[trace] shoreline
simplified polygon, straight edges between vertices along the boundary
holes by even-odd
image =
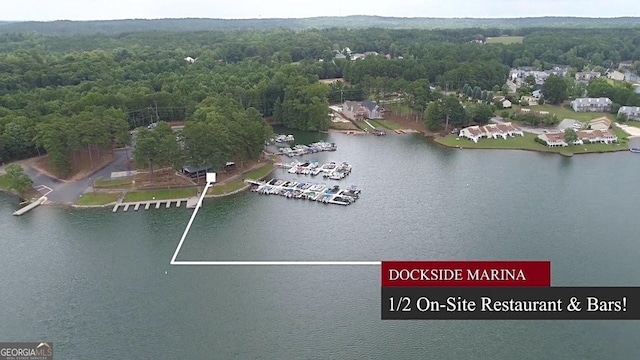
[[[606,151],[600,151],[580,152],[576,153],[569,151],[565,152],[557,151],[550,151],[538,150],[522,148],[509,148],[489,147],[483,148],[469,147],[451,146],[443,144],[433,140],[435,144],[444,148],[452,149],[469,150],[493,150],[516,151],[523,151],[540,153],[545,154],[554,154],[569,157],[576,155],[603,154],[612,153],[627,152],[631,151],[628,149],[618,149]]]
[[[115,206],[117,204],[127,204],[128,202],[115,201],[110,203],[99,205],[87,205],[67,204],[68,207],[82,209],[103,208]],[[207,199],[220,198],[230,196],[243,192],[249,189],[250,185],[245,185],[238,189],[228,192],[221,194],[206,194],[203,199]],[[274,165],[276,163],[271,164],[272,169],[265,175],[260,177],[255,180],[260,180],[272,174],[278,167]],[[166,201],[173,200],[182,199],[180,196],[175,198],[170,198],[158,200],[159,201]],[[65,206],[65,204],[47,203],[42,205]],[[151,190],[131,190],[134,191],[153,191]],[[240,175],[244,175],[252,170],[250,170]],[[196,187],[201,191],[200,186]],[[244,182],[244,179],[241,180]]]

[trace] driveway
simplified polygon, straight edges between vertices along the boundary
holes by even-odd
[[[51,177],[41,172],[34,168],[24,164],[23,167],[32,180],[35,188],[45,186],[52,190],[47,196],[48,200],[55,203],[72,204],[78,199],[80,195],[90,188],[96,178],[102,177],[108,180],[113,172],[130,170],[127,165],[128,157],[132,155],[131,149],[118,149],[114,151],[115,160],[89,177],[75,181],[62,181]]]
[[[537,128],[528,126],[518,126],[525,132],[536,134],[541,134],[550,129]],[[502,124],[511,121],[504,121],[506,120],[500,117],[494,117],[490,119],[490,122],[498,124]]]

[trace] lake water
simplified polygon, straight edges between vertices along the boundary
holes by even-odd
[[[225,267],[168,265],[192,210],[157,209],[112,213],[110,209],[88,210],[41,207],[22,217],[11,216],[17,205],[17,199],[0,194],[0,299],[0,341],[54,341],[56,359],[480,359],[636,359],[640,350],[640,322],[627,321],[380,321],[380,275],[378,266]],[[247,193],[204,202],[177,259],[182,260],[394,260],[550,259],[553,286],[638,286],[640,239],[638,228],[640,155],[628,153],[583,155],[567,158],[556,155],[514,151],[442,149],[419,136],[390,134],[386,137],[296,134],[300,143],[325,138],[338,144],[338,151],[304,157],[321,161],[349,161],[354,172],[339,184],[358,184],[364,191],[356,204],[347,207]],[[273,176],[296,178],[279,170]]]

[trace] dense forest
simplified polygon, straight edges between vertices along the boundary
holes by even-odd
[[[341,17],[318,17],[295,19],[202,19],[197,18],[177,19],[163,19],[147,20],[141,19],[100,21],[0,22],[0,32],[35,32],[44,34],[67,35],[96,33],[113,34],[146,31],[185,31],[189,32],[200,31],[263,30],[282,28],[297,30],[320,29],[346,27],[353,29],[374,28],[397,29],[446,29],[491,28],[507,29],[513,31],[525,28],[627,28],[640,26],[640,18],[634,17],[606,18],[552,17],[530,17],[501,19],[457,18],[427,18],[423,17],[407,18],[356,15]]]
[[[257,117],[273,117],[288,127],[306,130],[326,130],[329,126],[326,104],[349,99],[379,99],[390,93],[402,93],[412,111],[423,116],[430,102],[436,99],[433,89],[453,90],[472,89],[486,97],[487,92],[500,90],[512,66],[531,66],[544,70],[555,64],[568,64],[575,70],[597,67],[607,68],[620,62],[640,59],[640,29],[546,29],[532,28],[513,31],[525,36],[522,44],[476,44],[472,40],[502,34],[500,29],[399,30],[379,29],[348,30],[335,28],[299,31],[279,29],[265,31],[173,32],[164,31],[64,36],[47,36],[30,33],[0,33],[0,163],[48,152],[60,172],[69,168],[74,152],[80,149],[105,149],[128,140],[125,131],[161,121],[189,120],[181,148],[187,159],[197,163],[219,163],[228,156],[243,161],[257,156],[258,139],[263,141],[270,132],[256,125]],[[431,117],[447,121],[457,112],[445,100],[430,108]],[[204,154],[193,147],[195,136],[213,140],[215,132],[225,134],[215,138],[217,152]],[[335,58],[336,53],[345,53],[347,47],[354,53],[376,52],[380,54],[355,61]],[[321,84],[318,79],[342,77],[348,82],[334,85]],[[243,128],[252,129],[250,134],[240,134]],[[202,125],[188,125],[191,121],[207,123]],[[600,86],[599,93],[610,91]],[[194,126],[202,131],[187,130]]]

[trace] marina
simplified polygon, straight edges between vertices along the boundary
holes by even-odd
[[[357,186],[353,185],[345,189],[341,189],[337,184],[332,186],[325,184],[290,181],[279,179],[272,179],[267,182],[256,181],[248,179],[244,181],[251,185],[251,191],[259,194],[268,195],[279,195],[291,199],[300,199],[320,202],[325,204],[350,205],[358,199],[361,191]]]
[[[336,151],[338,146],[334,143],[325,142],[321,141],[322,142],[317,142],[307,145],[296,145],[292,148],[290,147],[280,148],[280,153],[289,157],[299,156],[316,153],[327,151]]]
[[[273,138],[272,137],[271,142],[282,143],[291,142],[295,141],[295,139],[293,135],[289,134],[289,135],[282,134],[278,134]]]
[[[328,178],[332,180],[340,180],[351,174],[352,166],[346,162],[339,163],[331,162],[321,165],[316,161],[307,161],[303,162],[295,161],[290,164],[279,164],[279,166],[289,169],[286,171],[291,174],[316,176],[321,175],[325,178]]]

